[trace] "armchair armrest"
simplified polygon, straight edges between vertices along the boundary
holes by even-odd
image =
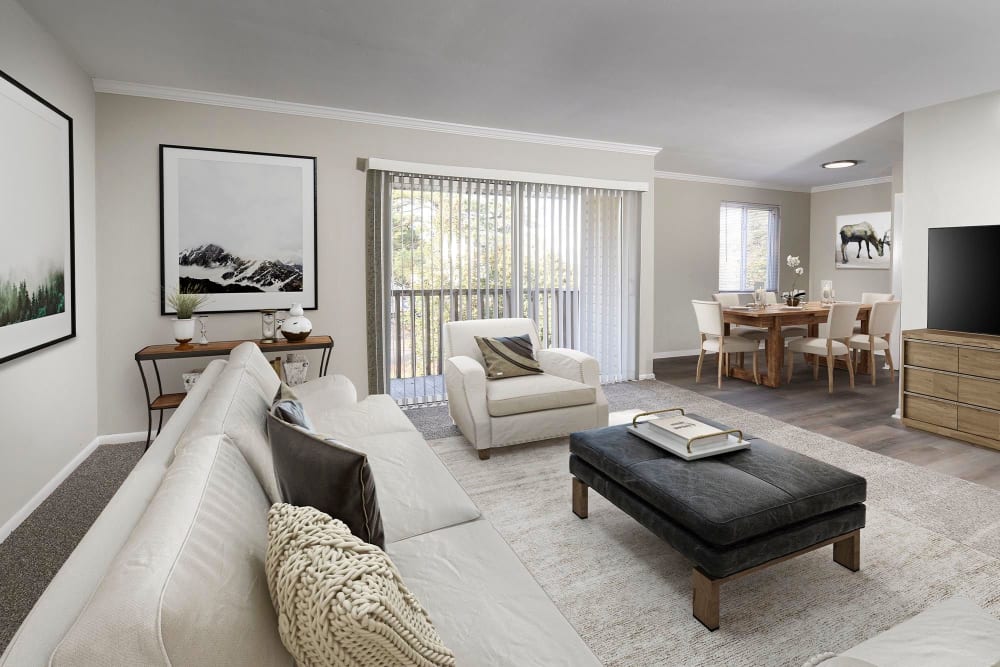
[[[448,396],[449,413],[467,439],[478,449],[490,448],[490,437],[491,427],[486,398],[486,373],[482,365],[469,356],[456,356],[446,359],[444,370],[445,383]]]
[[[550,348],[544,350],[540,350],[537,355],[540,366],[545,373],[572,380],[596,387],[600,385],[599,376],[600,372],[597,360],[588,354],[568,348]]]

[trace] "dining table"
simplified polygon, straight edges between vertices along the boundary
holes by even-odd
[[[819,334],[819,325],[826,323],[831,308],[819,302],[808,302],[797,306],[789,306],[782,304],[731,306],[723,308],[723,319],[725,335],[730,335],[732,326],[750,326],[767,330],[766,346],[766,373],[760,375],[761,384],[775,389],[781,385],[785,351],[782,327],[806,325],[808,336],[816,338]],[[727,368],[727,376],[754,382],[753,372],[741,364]],[[867,333],[872,305],[860,304],[858,316],[862,333]],[[864,354],[859,357],[855,374],[869,374],[868,355]],[[806,355],[810,364],[816,362],[813,355]],[[817,362],[824,365],[827,359],[821,356]],[[838,359],[837,366],[843,366],[845,362]]]

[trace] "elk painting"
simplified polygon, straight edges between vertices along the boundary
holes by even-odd
[[[890,268],[891,248],[891,216],[889,211],[863,214],[837,216],[836,223],[837,230],[835,263],[837,268],[854,269],[886,269]]]

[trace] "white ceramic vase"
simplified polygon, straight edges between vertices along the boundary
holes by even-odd
[[[310,320],[304,316],[304,311],[301,305],[295,302],[289,310],[289,316],[283,321],[281,331],[283,336],[288,340],[294,342],[303,340],[311,334],[312,330],[312,324]]]
[[[179,344],[178,348],[183,348],[187,347],[194,336],[194,319],[190,318],[186,319],[172,318],[174,337]]]

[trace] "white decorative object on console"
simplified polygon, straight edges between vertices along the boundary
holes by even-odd
[[[303,340],[311,334],[312,330],[312,324],[310,320],[305,317],[302,305],[295,302],[289,310],[289,315],[283,322],[281,326],[281,333],[287,340],[295,342]]]

